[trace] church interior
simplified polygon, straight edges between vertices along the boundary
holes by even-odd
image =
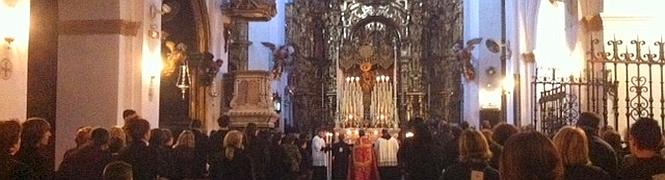
[[[285,133],[315,133],[318,128],[328,128],[335,132],[358,129],[372,129],[374,133],[386,128],[396,132],[418,117],[429,123],[467,123],[472,127],[505,123],[520,127],[529,127],[551,136],[564,126],[574,124],[583,112],[593,112],[601,116],[603,125],[611,126],[621,132],[642,116],[656,119],[661,126],[665,124],[665,42],[663,38],[665,15],[660,11],[665,5],[661,0],[305,0],[1,0],[0,5],[0,114],[0,120],[25,120],[31,117],[42,117],[51,124],[53,158],[58,165],[66,150],[74,145],[77,128],[84,126],[120,127],[124,125],[123,110],[133,109],[154,128],[165,128],[178,132],[188,128],[193,119],[202,122],[201,128],[208,132],[219,128],[217,121],[222,116],[230,117],[230,127],[241,128],[251,124]]]

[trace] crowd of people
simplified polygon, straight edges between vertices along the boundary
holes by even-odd
[[[325,128],[318,129],[314,137],[306,133],[286,135],[269,129],[261,129],[250,123],[243,129],[228,128],[229,118],[224,116],[218,120],[220,128],[208,134],[201,129],[201,122],[194,120],[188,129],[182,130],[176,137],[170,129],[150,129],[150,123],[131,110],[123,112],[124,127],[80,127],[73,141],[77,144],[65,153],[62,161],[56,169],[49,147],[52,126],[42,118],[30,118],[22,123],[14,120],[0,122],[0,179],[139,179],[223,179],[246,180],[298,180],[305,179],[322,180],[330,177],[336,180],[376,180],[380,179],[397,180],[455,180],[462,179],[509,180],[567,180],[590,179],[665,179],[665,156],[663,132],[657,121],[649,118],[642,118],[634,122],[622,137],[613,127],[601,126],[602,118],[592,113],[582,113],[575,125],[562,127],[556,134],[546,135],[535,130],[532,126],[518,127],[502,122],[492,127],[486,120],[477,129],[465,123],[459,124],[424,120],[416,117],[396,133],[384,128],[372,134],[361,128],[356,132],[334,132]]]

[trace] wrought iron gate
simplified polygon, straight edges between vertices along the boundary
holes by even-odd
[[[533,93],[532,112],[531,117],[535,126],[546,134],[555,133],[561,126],[574,124],[581,112],[594,112],[603,116],[604,124],[612,126],[619,130],[625,129],[635,120],[641,117],[657,118],[663,127],[665,116],[665,81],[664,77],[665,65],[665,43],[662,39],[651,44],[639,39],[631,41],[625,45],[623,40],[614,39],[607,42],[605,49],[611,51],[598,51],[592,47],[599,45],[600,41],[594,39],[586,63],[586,69],[577,75],[566,77],[557,76],[556,70],[552,69],[542,75],[542,69],[536,70],[534,79],[531,83],[531,89]]]

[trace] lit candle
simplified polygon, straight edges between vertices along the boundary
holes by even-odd
[[[380,81],[380,77],[376,77],[376,81]]]

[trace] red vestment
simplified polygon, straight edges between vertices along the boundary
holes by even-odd
[[[351,157],[352,160],[349,167],[348,180],[379,180],[379,175],[376,161],[377,162],[371,140],[367,136],[359,137],[357,144],[353,146],[352,156]]]

